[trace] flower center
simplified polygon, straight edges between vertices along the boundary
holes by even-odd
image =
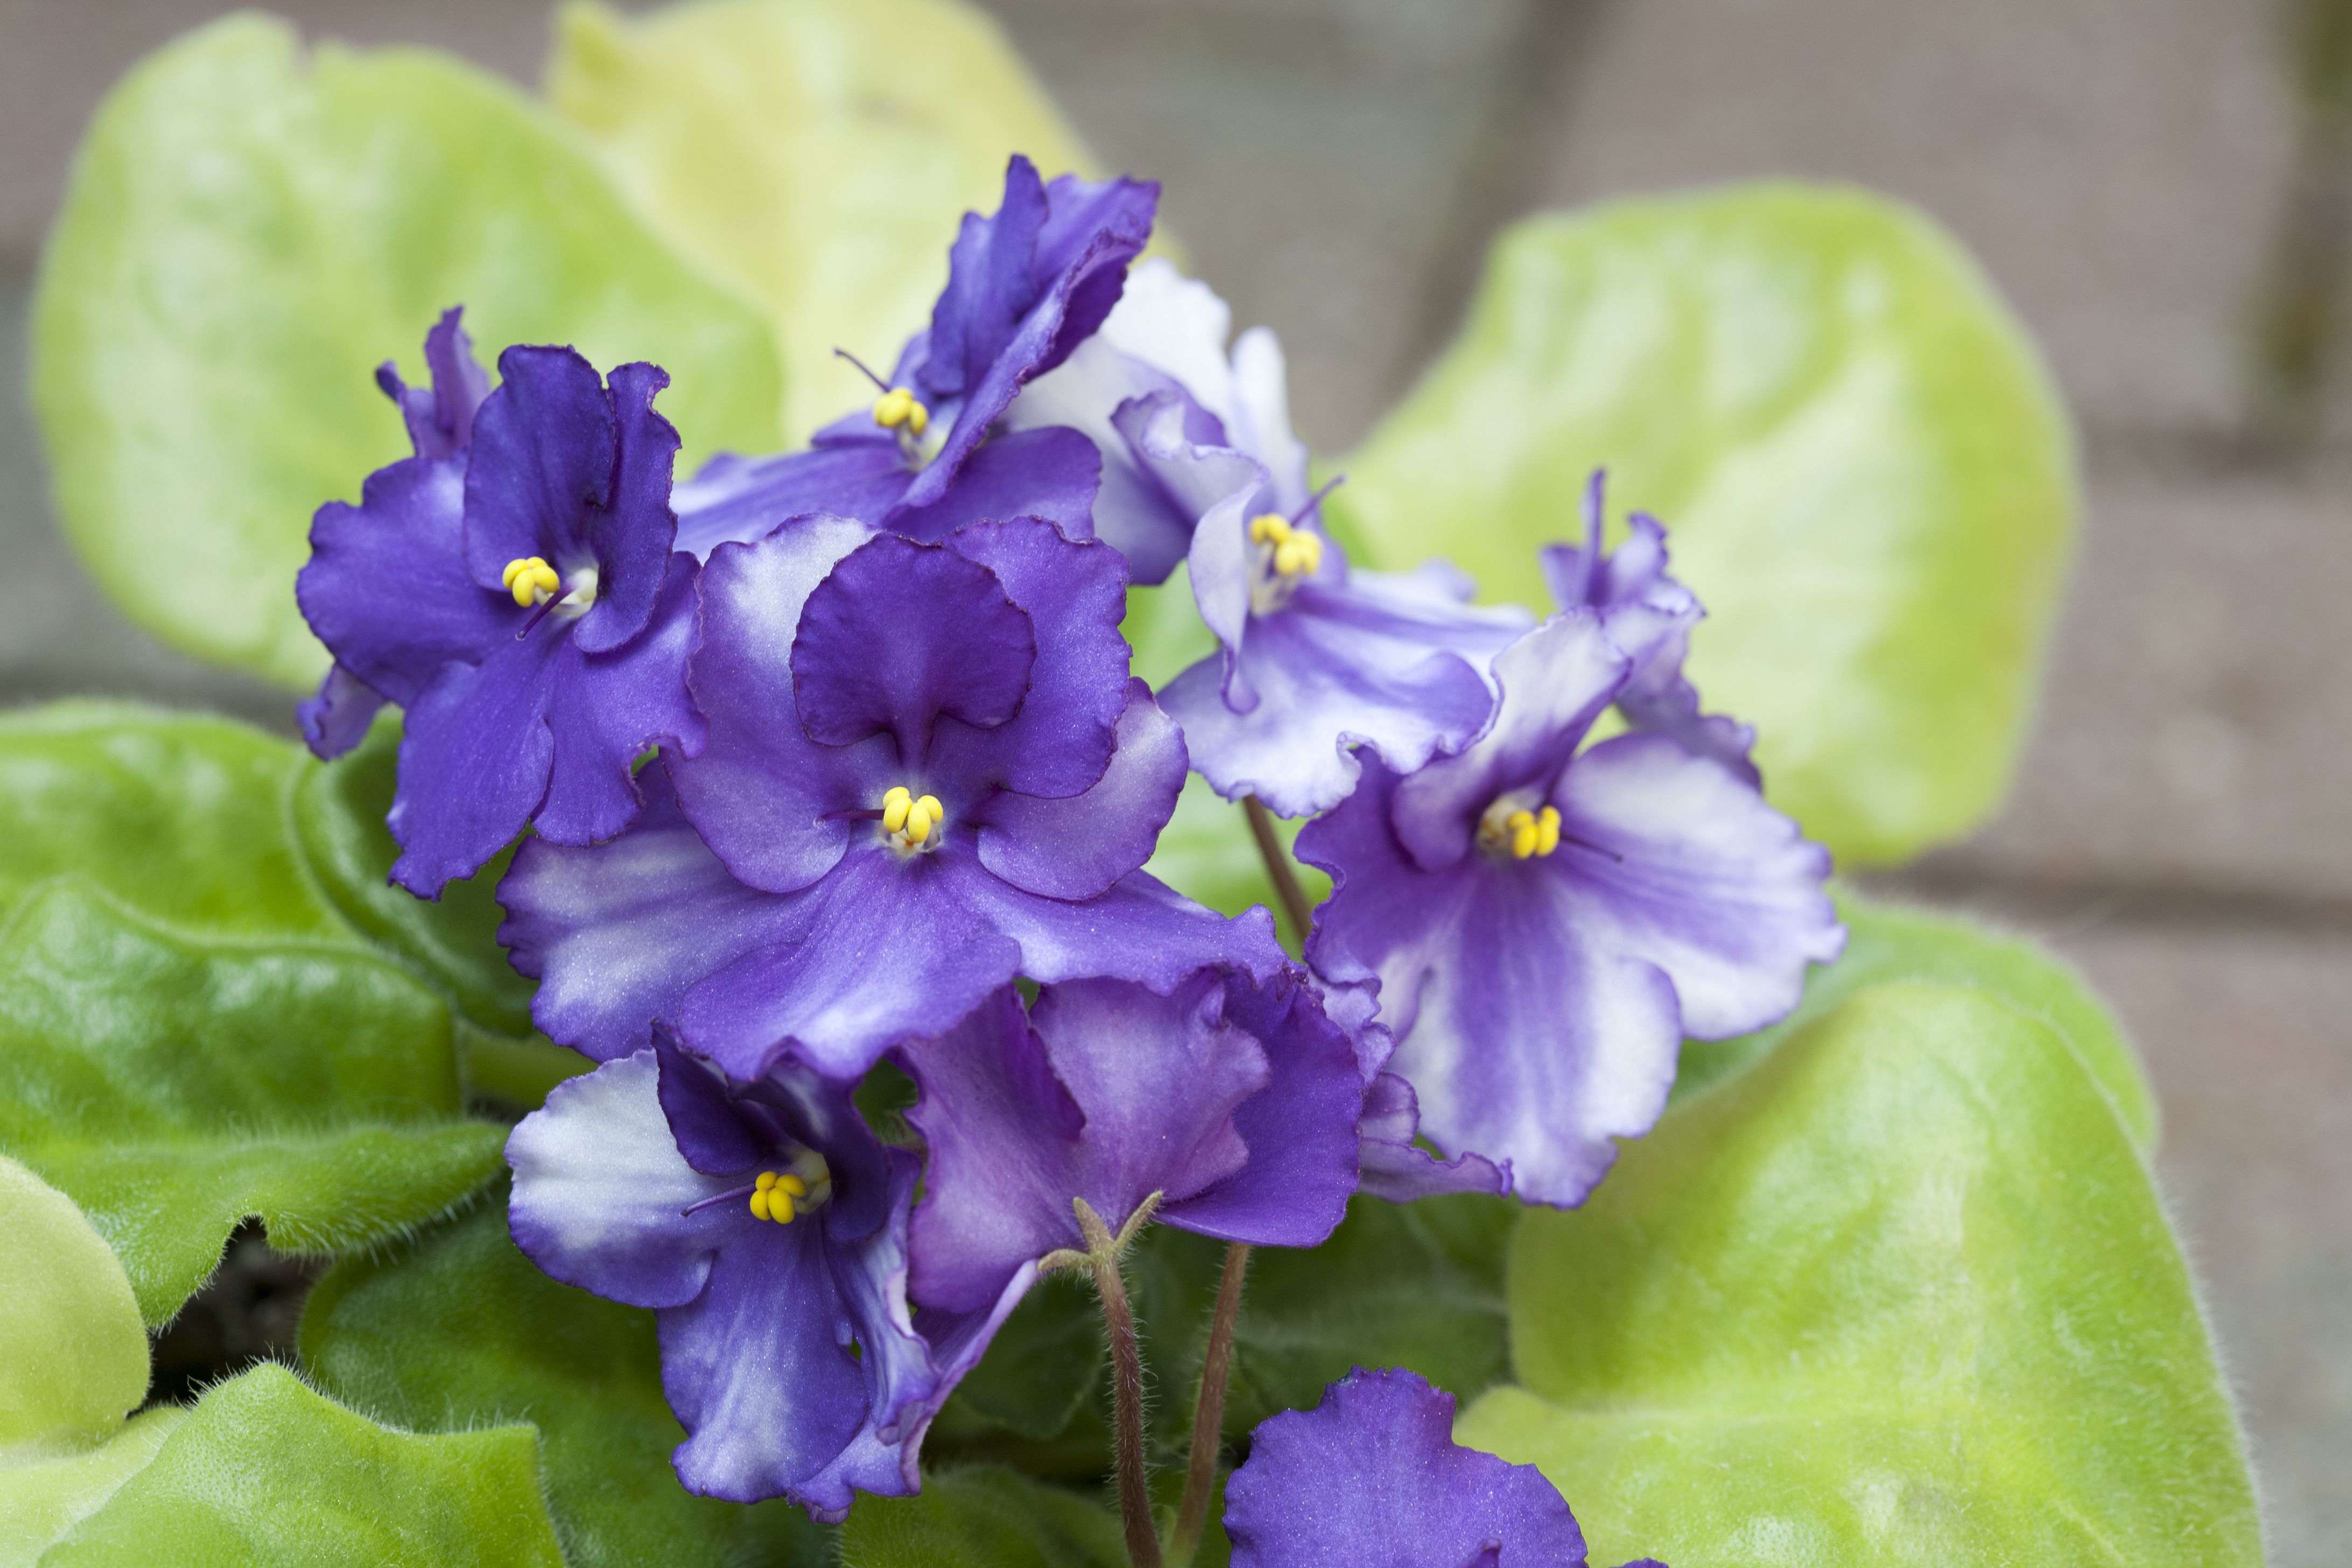
[[[886,391],[873,405],[872,416],[877,426],[895,432],[902,457],[910,468],[920,468],[938,449],[922,442],[930,422],[929,410],[908,388],[897,387]]]
[[[823,1205],[831,1196],[832,1180],[828,1164],[815,1151],[803,1149],[794,1157],[790,1167],[782,1171],[763,1171],[757,1176],[749,1199],[750,1212],[756,1217],[789,1226],[797,1215],[811,1212]]]
[[[1559,812],[1549,804],[1534,810],[1532,792],[1518,791],[1498,797],[1482,816],[1476,836],[1480,848],[1492,857],[1519,859],[1549,857],[1559,847],[1562,836]]]
[[[510,560],[502,570],[502,583],[520,608],[530,609],[553,601],[551,613],[569,619],[583,615],[596,602],[601,576],[593,564],[581,566],[563,578],[543,557],[532,556]]]
[[[893,786],[883,798],[881,826],[885,839],[906,854],[935,850],[943,838],[944,807],[936,796],[926,794],[917,798],[907,786]]]
[[[1317,574],[1322,563],[1323,541],[1318,534],[1271,512],[1251,520],[1248,526],[1253,564],[1252,609],[1262,616],[1283,608],[1301,581]]]

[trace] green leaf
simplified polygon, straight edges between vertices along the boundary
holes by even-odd
[[[2240,1439],[2183,1265],[2141,1161],[2102,1093],[2053,1029],[1979,989],[1902,980],[1862,989],[1739,1078],[1676,1108],[1634,1144],[1582,1211],[1531,1213],[1517,1235],[1510,1278],[1514,1362],[1525,1387],[1492,1392],[1461,1419],[1462,1440],[1544,1469],[1574,1507],[1601,1563],[1647,1552],[1670,1563],[1936,1564],[2066,1563],[2258,1564],[2262,1546]]]
[[[1978,825],[2001,800],[2018,755],[2073,536],[2077,500],[2069,428],[2049,378],[2010,313],[1974,265],[1942,231],[1916,211],[1851,189],[1770,184],[1622,202],[1521,223],[1498,240],[1461,338],[1345,467],[1351,479],[1331,503],[1388,567],[1450,554],[1495,595],[1549,610],[1532,553],[1540,543],[1580,537],[1580,494],[1593,467],[1610,469],[1612,512],[1646,509],[1669,525],[1675,570],[1711,614],[1694,637],[1689,668],[1709,707],[1755,723],[1769,794],[1851,867],[1896,862]]]
[[[166,1322],[214,1271],[228,1235],[247,1215],[260,1215],[274,1246],[300,1253],[376,1245],[452,1206],[499,1170],[506,1127],[461,1117],[448,1015],[440,1001],[399,966],[356,952],[294,943],[192,939],[147,923],[79,885],[50,887],[19,910],[0,951],[0,1146],[73,1196],[121,1254],[147,1322]]]
[[[394,798],[400,726],[396,714],[381,717],[361,746],[332,763],[303,769],[291,803],[291,816],[309,866],[337,911],[360,931],[409,961],[446,992],[467,1016],[486,1029],[514,1036],[530,1033],[532,983],[515,971],[496,940],[504,915],[494,893],[512,853],[503,851],[472,878],[449,884],[437,901],[420,900],[387,881],[399,850],[384,824]]]
[[[9,850],[0,861],[0,914],[49,879],[71,876],[162,924],[206,934],[350,942],[351,931],[305,873],[287,816],[289,796],[310,764],[300,749],[233,721],[107,702],[68,701],[0,715],[0,840]]]
[[[1275,910],[1279,933],[1294,952],[1299,951],[1300,938],[1285,914],[1240,805],[1221,799],[1199,773],[1188,774],[1172,818],[1163,829],[1145,870],[1195,900],[1228,915],[1237,915],[1257,904]],[[1291,858],[1311,910],[1329,896],[1330,881],[1326,874]],[[1288,855],[1305,819],[1276,819],[1276,829]]]
[[[1097,1306],[1090,1287],[1066,1272],[1044,1278],[999,1328],[980,1364],[957,1386],[956,1397],[975,1412],[1024,1437],[1042,1441],[1058,1436],[1096,1396],[1105,1352]]]
[[[297,687],[315,682],[327,663],[292,597],[313,511],[407,449],[401,419],[372,384],[375,366],[397,357],[416,379],[423,335],[442,309],[464,303],[468,329],[489,355],[509,342],[572,342],[601,366],[650,358],[676,377],[660,405],[685,436],[688,464],[719,446],[772,446],[781,393],[774,353],[761,316],[673,254],[635,216],[569,131],[504,83],[448,58],[410,49],[362,54],[328,45],[303,58],[290,25],[241,14],[194,32],[142,62],[108,97],[87,136],[43,262],[33,321],[34,392],[67,531],[100,583],[131,617],[178,649]]]
[[[71,1201],[15,1161],[0,1155],[0,1568],[19,1568],[97,1508],[149,1459],[184,1414],[167,1407],[124,1425],[124,1415],[142,1400],[149,1380],[149,1345],[129,1281],[118,1258]]]
[[[264,1364],[210,1390],[164,1439],[152,1461],[38,1560],[44,1568],[142,1568],[166,1562],[177,1568],[306,1568],[318,1563],[397,1563],[423,1568],[562,1568],[564,1561],[540,1493],[536,1436],[526,1426],[490,1426],[446,1436],[420,1436],[385,1429],[315,1394],[282,1366]]]
[[[462,1431],[494,1420],[530,1419],[543,1435],[546,1489],[573,1568],[662,1563],[752,1562],[816,1567],[826,1560],[828,1534],[782,1500],[748,1507],[686,1493],[672,1470],[668,1455],[684,1436],[661,1395],[653,1313],[616,1305],[548,1279],[524,1258],[509,1237],[504,1201],[491,1201],[393,1251],[341,1262],[319,1283],[306,1307],[299,1338],[302,1359],[326,1392],[383,1419],[424,1431]]]
[[[570,4],[561,13],[546,83],[550,103],[587,132],[614,179],[683,250],[764,307],[787,369],[786,416],[761,446],[801,442],[812,429],[873,396],[866,380],[832,353],[845,348],[887,374],[905,339],[927,323],[961,216],[996,207],[1008,155],[1026,152],[1047,177],[1094,163],[986,14],[951,0],[721,0],[626,18],[598,4]]]
[[[1839,891],[1837,902],[1848,930],[1847,948],[1838,962],[1811,970],[1801,1005],[1786,1020],[1761,1032],[1721,1042],[1685,1041],[1674,1091],[1676,1100],[1711,1086],[1746,1068],[1865,987],[1900,977],[1979,987],[2052,1026],[2066,1042],[2111,1102],[2142,1155],[2153,1155],[2158,1141],[2160,1110],[2142,1065],[2111,1014],[2076,971],[2032,942],[1964,917],[1905,908]]]
[[[1083,1496],[998,1467],[981,1467],[927,1477],[919,1496],[889,1500],[861,1494],[839,1533],[842,1568],[1124,1568],[1128,1562],[1119,1521],[1111,1512]]]

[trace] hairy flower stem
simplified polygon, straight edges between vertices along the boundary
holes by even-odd
[[[1074,1209],[1087,1249],[1082,1254],[1065,1250],[1048,1256],[1047,1267],[1066,1267],[1081,1259],[1090,1272],[1101,1303],[1113,1371],[1114,1442],[1118,1494],[1131,1568],[1162,1568],[1162,1554],[1148,1489],[1145,1453],[1142,1367],[1135,1326],[1121,1272],[1121,1255],[1158,1202],[1155,1193],[1115,1237],[1085,1199],[1074,1199]]]
[[[1229,1243],[1205,1354],[1191,1436],[1187,1479],[1169,1550],[1170,1558],[1178,1565],[1190,1563],[1203,1529],[1222,1447],[1223,1407],[1229,1380],[1233,1340],[1251,1247],[1246,1243]]]
[[[1250,795],[1242,801],[1253,837],[1275,887],[1277,897],[1299,942],[1303,945],[1313,925],[1310,908],[1294,868],[1276,834],[1272,815],[1255,796]]]

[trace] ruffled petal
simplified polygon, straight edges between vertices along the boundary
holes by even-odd
[[[1038,651],[1030,616],[1013,603],[994,574],[954,551],[883,532],[844,557],[804,600],[790,657],[800,724],[811,740],[832,748],[851,745],[882,731],[895,735],[900,765],[919,771],[928,762],[933,726],[943,717],[982,730],[1003,725],[1023,706]]]
[[[761,1166],[772,1151],[774,1141],[767,1139],[737,1110],[723,1077],[713,1068],[677,1047],[665,1029],[656,1029],[653,1052],[658,1069],[658,1100],[678,1153],[696,1171],[710,1176],[735,1176]]]
[[[297,725],[314,755],[326,762],[348,753],[366,737],[375,716],[384,704],[383,697],[339,662],[331,665],[315,695],[297,705]]]
[[[593,542],[584,528],[585,515],[612,502],[620,435],[602,377],[584,357],[570,348],[516,345],[499,354],[500,386],[486,400],[477,417],[466,482],[467,546],[469,571],[477,584],[496,588],[505,564],[518,557],[542,556],[562,574],[593,555]]]
[[[1192,521],[1187,551],[1188,580],[1202,619],[1230,654],[1242,647],[1250,625],[1251,574],[1246,521],[1274,505],[1269,475],[1258,460],[1236,449],[1193,439],[1189,401],[1175,394],[1159,394],[1130,401],[1116,410],[1111,418],[1137,463]],[[1244,679],[1228,694],[1238,705],[1248,706],[1254,700]]]
[[[1762,1027],[1796,1006],[1809,963],[1829,963],[1843,950],[1844,933],[1823,886],[1831,867],[1829,854],[1723,763],[1692,756],[1666,737],[1627,734],[1595,746],[1564,773],[1552,797],[1562,816],[1561,871],[1573,870],[1580,941],[1654,964],[1672,979],[1680,1003],[1680,1028],[1696,1038],[1720,1038]]]
[[[1034,895],[993,876],[977,876],[959,883],[958,894],[979,921],[1020,945],[1020,973],[1041,983],[1107,975],[1129,979],[1165,994],[1195,969],[1213,964],[1233,965],[1263,979],[1289,962],[1274,936],[1273,917],[1261,906],[1231,920],[1189,900],[1139,870],[1123,878],[1102,894],[1086,900],[1063,900]]]
[[[789,519],[818,514],[856,520],[877,527],[900,500],[911,478],[894,442],[886,437],[819,445],[804,450],[755,458],[723,453],[710,459],[691,479],[676,486],[671,500],[678,520],[676,547],[706,560],[721,542],[756,543]]]
[[[505,1154],[515,1173],[509,1222],[517,1246],[551,1277],[628,1305],[655,1308],[679,1306],[699,1295],[709,1277],[711,1255],[728,1234],[729,1216],[709,1208],[689,1215],[687,1209],[728,1189],[729,1181],[697,1171],[681,1154],[658,1096],[659,1070],[652,1050],[614,1059],[551,1090],[544,1107],[525,1117],[509,1137]]]
[[[672,1456],[680,1480],[688,1490],[747,1503],[782,1495],[803,1499],[811,1483],[839,1459],[865,1425],[869,1406],[862,1371],[846,1341],[847,1321],[821,1226],[798,1220],[781,1226],[746,1215],[713,1259],[708,1286],[694,1301],[661,1311],[658,1321],[664,1392],[688,1436]],[[828,1487],[825,1496],[804,1498],[821,1510],[846,1509],[847,1491]]]
[[[701,752],[672,764],[680,802],[711,847],[743,881],[772,892],[788,892],[808,886],[836,864],[849,843],[852,826],[835,813],[879,805],[896,773],[896,747],[885,737],[849,749],[818,746],[803,731],[795,699],[790,652],[804,603],[838,561],[874,536],[871,527],[843,517],[793,518],[755,544],[727,544],[713,552],[698,582],[698,627],[688,682],[709,729]]]
[[[639,636],[651,620],[670,576],[677,521],[668,501],[681,438],[674,426],[652,406],[655,396],[670,383],[667,374],[651,363],[635,363],[617,366],[607,378],[609,405],[617,432],[617,454],[609,502],[582,521],[591,550],[604,568],[595,605],[577,622],[572,636],[585,653],[595,654],[617,649]]]
[[[1235,1568],[1364,1568],[1368,1564],[1412,1563],[1436,1568],[1466,1568],[1481,1560],[1582,1568],[1586,1545],[1567,1504],[1541,1471],[1453,1443],[1455,1401],[1408,1371],[1358,1371],[1330,1387],[1314,1411],[1286,1411],[1259,1425],[1251,1438],[1251,1455],[1227,1482],[1225,1521]]]
[[[1307,584],[1280,612],[1252,618],[1246,643],[1225,661],[1255,697],[1255,707],[1236,711],[1219,658],[1203,659],[1169,684],[1161,700],[1184,730],[1194,766],[1228,799],[1255,794],[1280,816],[1307,816],[1328,808],[1353,790],[1360,768],[1354,749],[1367,746],[1400,773],[1419,768],[1439,751],[1466,745],[1487,721],[1496,700],[1479,667],[1524,626],[1524,616],[1507,610],[1473,608],[1453,598],[1451,581],[1435,574],[1397,577],[1354,572],[1340,585]]]
[[[580,657],[566,640],[544,626],[526,642],[506,637],[480,666],[449,663],[439,679],[410,705],[399,753],[395,795],[386,823],[404,851],[391,871],[393,879],[420,897],[436,899],[446,881],[470,876],[520,834],[546,795],[554,747],[546,715],[551,692],[566,664],[576,666]]]
[[[1095,538],[1094,506],[1103,477],[1103,460],[1093,443],[1076,430],[1050,428],[1015,429],[997,436],[975,448],[940,500],[926,507],[901,507],[887,514],[893,531],[924,542],[939,542],[970,523],[1027,517],[1048,521],[1063,538],[1078,542]]]
[[[499,890],[509,917],[498,934],[519,971],[541,982],[532,1002],[533,1022],[552,1038],[602,1061],[643,1047],[655,1019],[676,1020],[683,995],[697,981],[749,952],[796,939],[803,921],[791,900],[750,889],[731,876],[682,815],[663,769],[656,765],[639,776],[647,804],[635,826],[616,839],[587,848],[563,848],[537,838],[525,840]]]
[[[962,1016],[1022,969],[1021,949],[971,906],[973,889],[1004,886],[980,868],[969,847],[951,842],[938,851],[904,857],[875,837],[863,839],[820,883],[776,902],[789,909],[795,942],[746,952],[729,964],[703,966],[679,1013],[685,1041],[741,1079],[756,1079],[787,1050],[830,1077],[852,1079],[863,1074],[894,1041],[910,1035],[934,1032]]]
[[[551,690],[547,716],[554,747],[547,795],[533,819],[538,835],[561,845],[584,845],[617,836],[637,816],[643,799],[632,770],[635,760],[657,742],[692,753],[703,746],[706,726],[688,696],[685,676],[693,631],[695,562],[683,552],[673,554],[661,601],[646,631],[618,651],[583,656],[562,664]],[[532,637],[551,635],[543,625]]]
[[[1091,511],[1091,535],[1121,551],[1135,583],[1157,585],[1186,557],[1196,515],[1142,464],[1111,418],[1124,404],[1157,394],[1181,400],[1185,395],[1171,377],[1118,352],[1099,337],[1082,343],[1063,365],[1027,385],[1007,410],[1003,423],[1014,432],[1059,427],[1084,435],[1098,455],[1100,483]],[[1222,439],[1222,429],[1208,433],[1214,420],[1193,403],[1190,411],[1205,423],[1202,438],[1213,444]]]
[[[1025,891],[1062,900],[1091,899],[1143,865],[1173,812],[1188,766],[1183,737],[1177,725],[1160,710],[1144,681],[1129,681],[1128,705],[1117,730],[1117,749],[1100,779],[1082,795],[1060,800],[1005,792],[989,800],[976,812],[980,863],[992,874]]]
[[[1394,792],[1393,824],[1398,836],[1422,866],[1433,870],[1452,864],[1468,852],[1481,814],[1500,794],[1523,787],[1546,794],[1594,721],[1615,699],[1626,678],[1629,660],[1607,637],[1600,612],[1578,608],[1549,618],[1494,657],[1493,675],[1501,690],[1491,721],[1475,742],[1412,773]]]
[[[464,451],[469,446],[474,415],[489,392],[488,376],[473,356],[471,339],[461,327],[462,307],[447,310],[425,336],[425,353],[430,384],[415,390],[404,385],[394,364],[388,361],[376,372],[379,387],[401,408],[417,458],[447,458]]]
[[[1036,652],[1026,699],[1010,722],[985,730],[942,723],[930,738],[935,773],[974,795],[992,786],[1039,796],[1069,797],[1093,787],[1110,764],[1117,728],[1129,704],[1129,648],[1118,628],[1126,612],[1127,566],[1116,551],[1099,542],[1073,542],[1035,518],[970,524],[950,539],[948,548],[989,570],[1034,626]]]
[[[396,462],[368,476],[358,507],[333,501],[319,509],[310,529],[311,557],[296,577],[296,597],[309,625],[344,668],[391,701],[413,703],[452,660],[477,663],[510,637],[520,616],[509,596],[484,590],[467,572],[463,543],[464,467],[457,463],[415,458]]]
[[[1464,1153],[1444,1162],[1415,1145],[1419,1126],[1419,1103],[1410,1084],[1393,1073],[1381,1072],[1365,1090],[1363,1115],[1358,1128],[1361,1141],[1361,1192],[1397,1203],[1454,1193],[1507,1194],[1510,1183],[1505,1172],[1477,1153]]]

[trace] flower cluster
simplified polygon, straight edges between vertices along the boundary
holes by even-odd
[[[1383,574],[1350,562],[1290,424],[1280,347],[1262,328],[1231,343],[1225,305],[1145,249],[1158,187],[1041,176],[1014,158],[996,213],[965,217],[936,309],[862,405],[782,456],[719,458],[681,480],[653,365],[598,372],[568,347],[509,347],[492,387],[452,310],[428,335],[429,391],[381,372],[415,449],[317,516],[299,600],[336,662],[301,722],[322,756],[351,746],[386,701],[405,710],[394,806],[395,881],[429,899],[514,844],[501,934],[548,1035],[600,1063],[522,1121],[509,1143],[514,1238],[551,1276],[656,1312],[685,1485],[742,1501],[782,1495],[838,1519],[856,1491],[912,1492],[926,1426],[1041,1271],[1092,1258],[1149,1219],[1247,1245],[1316,1246],[1360,1190],[1390,1200],[1467,1189],[1571,1205],[1662,1110],[1681,1039],[1753,1030],[1792,1007],[1807,964],[1839,950],[1823,854],[1761,799],[1744,728],[1704,712],[1681,668],[1698,603],[1668,574],[1662,529],[1643,517],[1612,554],[1597,478],[1578,542],[1547,553],[1558,614],[1480,606],[1451,566]],[[1297,851],[1335,880],[1298,963],[1261,909],[1227,920],[1143,872],[1191,769],[1225,796],[1309,822]],[[1217,651],[1156,693],[1129,674],[1125,595],[1182,565]],[[1234,1485],[1237,1550],[1292,1562],[1255,1477],[1307,1440],[1271,1429]],[[882,1062],[911,1078],[919,1099],[886,1139],[858,1112],[854,1090]],[[1339,1391],[1335,1407],[1388,1401],[1423,1438],[1444,1426],[1402,1383]],[[1486,1562],[1511,1529],[1469,1510],[1442,1552]],[[1561,1505],[1538,1547],[1567,1562],[1576,1531]]]

